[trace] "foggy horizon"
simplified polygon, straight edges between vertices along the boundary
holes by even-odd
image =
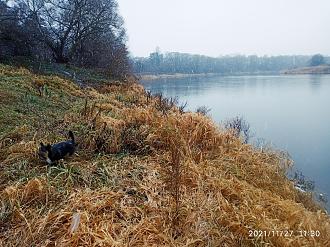
[[[310,1],[306,0],[276,1],[271,0],[265,1],[256,0],[242,1],[236,0],[229,2],[222,0],[207,0],[202,3],[195,0],[183,0],[179,2],[174,0],[162,1],[142,0],[138,1],[118,0],[120,14],[123,16],[128,38],[128,47],[131,54],[138,57],[146,57],[158,47],[162,53],[169,52],[177,52],[204,55],[214,57],[230,55],[256,55],[260,56],[297,55],[313,55],[319,53],[326,56],[330,56],[330,14],[330,2],[323,0]]]

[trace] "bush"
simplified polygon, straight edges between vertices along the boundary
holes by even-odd
[[[236,137],[240,137],[241,135],[243,138],[243,142],[247,144],[251,136],[250,127],[249,123],[242,118],[243,117],[236,117],[234,118],[226,121],[225,124],[225,128],[232,131]]]

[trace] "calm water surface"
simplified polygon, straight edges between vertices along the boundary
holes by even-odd
[[[160,92],[169,97],[178,96],[181,102],[187,101],[189,110],[194,110],[199,106],[206,106],[212,109],[210,113],[213,119],[219,123],[236,116],[242,116],[250,123],[255,139],[262,138],[273,146],[288,151],[295,162],[295,166],[308,178],[315,181],[317,190],[326,194],[329,200],[330,192],[330,75],[278,75],[274,76],[234,76],[170,79],[162,79],[141,82],[146,88],[154,93]]]

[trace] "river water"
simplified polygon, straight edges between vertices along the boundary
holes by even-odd
[[[206,106],[211,109],[210,115],[218,123],[237,116],[241,116],[250,124],[253,135],[252,142],[259,143],[267,143],[276,148],[288,151],[294,161],[295,168],[303,173],[308,180],[314,181],[318,192],[326,195],[329,200],[330,192],[330,75],[269,75],[265,76],[216,76],[193,78],[177,78],[142,81],[145,88],[153,93],[161,92],[168,97],[178,97],[180,102],[188,102],[187,110],[195,110],[200,106]]]

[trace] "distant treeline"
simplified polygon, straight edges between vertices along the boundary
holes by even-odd
[[[120,77],[128,73],[130,69],[130,62],[126,45],[126,34],[123,24],[123,20],[118,13],[118,5],[116,0],[13,0],[9,1],[5,0],[0,0],[0,61],[18,56],[30,57],[34,60],[61,63],[68,63],[77,66],[102,69],[112,76]]]
[[[246,73],[278,72],[282,70],[295,69],[293,68],[308,66],[310,65],[312,56],[305,56],[301,55],[291,56],[258,56],[254,55],[248,56],[241,55],[229,56],[211,57],[200,55],[195,55],[183,53],[173,52],[163,54],[159,52],[154,52],[148,57],[137,57],[133,59],[133,64],[134,72],[144,74],[166,74],[181,73],[188,74],[211,73],[221,73],[225,74]],[[330,57],[325,57],[326,61],[330,61]]]

